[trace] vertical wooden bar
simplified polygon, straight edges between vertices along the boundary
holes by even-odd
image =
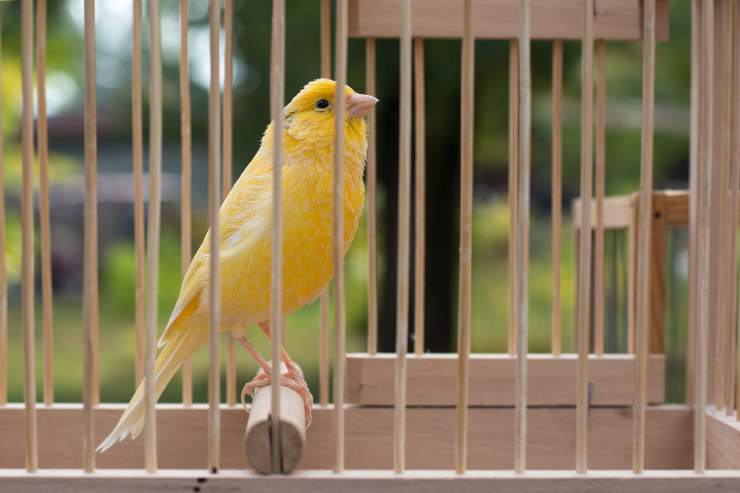
[[[591,296],[591,217],[593,156],[593,0],[583,0],[583,27],[581,73],[581,180],[580,186],[581,214],[578,277],[578,338],[576,436],[576,469],[578,473],[584,473],[588,470],[587,459],[588,427],[588,366]]]
[[[220,222],[219,218],[220,190],[220,97],[219,93],[220,83],[219,77],[220,35],[220,0],[209,0],[209,37],[210,59],[210,81],[208,99],[209,116],[208,149],[209,216],[210,230],[209,285],[208,299],[210,312],[208,334],[209,360],[208,391],[207,460],[207,469],[215,473],[220,466],[220,343],[219,334],[221,322],[220,275],[220,247],[219,240]],[[279,386],[279,372],[275,372],[273,376],[275,386]],[[273,341],[280,336],[280,330],[273,330]]]
[[[700,7],[699,0],[692,0],[691,5],[691,110],[690,133],[690,166],[689,189],[689,227],[688,292],[688,327],[686,377],[686,403],[694,403],[694,396],[696,372],[697,316],[697,223],[697,193],[699,166],[699,85],[698,81],[699,77],[700,29]]]
[[[635,368],[635,390],[633,418],[633,473],[640,474],[644,471],[645,439],[645,416],[647,377],[648,336],[650,321],[650,299],[648,293],[650,278],[650,259],[652,210],[654,111],[655,61],[655,0],[644,0],[643,5],[643,18],[642,119],[641,167],[639,209],[636,294],[637,298],[636,313],[637,320]]]
[[[54,401],[53,368],[52,285],[51,258],[51,241],[49,195],[48,144],[46,99],[46,0],[37,0],[36,25],[37,55],[37,143],[39,166],[39,213],[40,223],[42,291],[42,308],[44,359],[43,394],[44,404],[49,405]]]
[[[464,22],[462,46],[461,75],[461,164],[460,242],[458,312],[458,395],[456,417],[455,467],[457,474],[463,474],[467,467],[467,451],[468,393],[469,388],[468,373],[470,346],[472,270],[472,227],[474,150],[473,146],[474,128],[474,76],[475,48],[473,30],[472,0],[464,0]]]
[[[321,405],[327,405],[329,400],[329,319],[328,315],[329,305],[329,295],[328,288],[320,295],[320,332],[319,373],[319,401]],[[331,11],[330,0],[321,0],[320,21],[321,53],[321,78],[331,78],[331,42],[330,21]]]
[[[737,204],[740,200],[740,83],[740,4],[735,0],[734,5],[734,30],[733,42],[734,46],[733,73],[732,85],[733,89],[732,110],[732,142],[731,147],[732,151],[733,167],[735,171],[735,178],[733,182],[733,196],[732,200],[734,219],[732,226],[736,232],[738,220]],[[740,351],[737,330],[740,325],[740,317],[733,322],[734,335],[733,346],[735,353],[733,360],[736,373],[733,380],[735,388],[734,405],[736,420],[740,409],[738,402],[740,398],[740,361]],[[738,317],[738,280],[733,278],[733,316]],[[732,249],[733,255],[736,250]]]
[[[401,474],[405,469],[405,439],[406,381],[406,358],[408,338],[410,246],[411,146],[411,111],[412,69],[411,52],[412,48],[411,31],[411,1],[403,1],[402,6],[400,52],[400,93],[398,207],[398,220],[396,312],[396,353],[394,407],[394,471]]]
[[[181,122],[181,275],[184,277],[189,267],[192,255],[191,236],[191,198],[192,176],[191,137],[191,113],[188,44],[188,31],[189,23],[188,0],[180,0],[180,48],[179,71]],[[192,405],[192,361],[190,357],[183,361],[182,392],[182,400],[185,405]]]
[[[26,467],[29,472],[36,472],[38,464],[35,364],[34,320],[34,286],[33,179],[33,98],[32,94],[33,82],[33,7],[32,0],[23,0],[21,4],[21,55],[22,77],[22,114],[21,129],[22,163],[21,214],[22,227],[21,308],[25,367],[24,384],[26,435]]]
[[[333,394],[334,406],[334,419],[335,457],[334,472],[343,473],[345,466],[345,417],[344,413],[346,368],[345,348],[346,344],[345,296],[344,267],[343,263],[344,199],[344,123],[345,105],[342,100],[347,76],[347,0],[336,0],[335,61],[336,98],[343,104],[335,104],[335,126],[333,184],[333,255],[335,296],[334,309],[335,339],[335,361]]]
[[[135,370],[137,388],[144,375],[144,343],[145,311],[145,263],[146,259],[145,250],[143,152],[142,107],[142,94],[141,27],[142,7],[141,0],[133,0],[132,64],[132,143],[134,186],[134,232],[135,254],[135,320],[136,342],[136,357]]]
[[[561,355],[562,341],[561,318],[562,314],[561,303],[561,264],[562,198],[562,94],[563,72],[563,40],[555,40],[553,44],[552,61],[552,197],[552,292],[551,318],[551,351],[553,355]]]
[[[224,0],[224,35],[225,39],[224,58],[223,116],[222,156],[222,195],[224,200],[231,189],[232,183],[233,148],[232,114],[233,88],[233,25],[234,7],[233,0]],[[236,403],[236,380],[237,372],[233,338],[228,336],[227,341],[226,374],[226,384],[227,404],[233,407]]]
[[[734,287],[737,276],[736,263],[737,201],[732,201],[736,196],[736,187],[731,186],[735,181],[735,172],[732,160],[732,149],[733,41],[733,0],[724,0],[722,6],[722,34],[721,95],[722,101],[721,122],[721,137],[720,158],[723,168],[723,174],[726,179],[721,185],[723,202],[722,213],[724,217],[722,229],[723,236],[722,265],[728,267],[722,269],[723,294],[722,298],[724,307],[722,311],[723,354],[721,371],[723,375],[723,404],[728,415],[732,413],[734,385],[734,361],[733,346],[735,321],[734,308]]]
[[[509,119],[508,158],[509,162],[508,177],[508,205],[509,215],[508,238],[508,325],[507,346],[509,355],[514,355],[516,350],[516,331],[517,323],[516,316],[517,310],[515,302],[516,290],[516,277],[515,272],[517,252],[515,247],[516,243],[517,221],[518,186],[517,182],[519,161],[518,154],[519,147],[518,140],[518,97],[519,86],[518,59],[519,53],[518,40],[511,40],[509,46]]]
[[[526,469],[527,415],[527,366],[528,344],[528,288],[530,184],[531,150],[531,72],[530,49],[530,0],[521,0],[519,43],[519,100],[518,105],[519,119],[519,146],[517,224],[516,247],[517,254],[516,273],[517,294],[516,298],[517,318],[517,354],[515,388],[516,417],[515,428],[515,453],[514,468],[516,473],[524,473]]]
[[[414,238],[415,242],[414,258],[415,262],[414,269],[414,347],[416,355],[423,355],[425,336],[424,332],[425,324],[425,222],[425,177],[426,173],[425,150],[425,86],[424,63],[424,43],[422,38],[414,39],[415,114],[415,188],[414,192],[415,202]]]
[[[285,0],[273,0],[272,23],[270,87],[271,117],[273,127],[272,180],[272,257],[271,294],[272,360],[273,367],[280,367],[283,332],[282,293],[282,247],[283,235],[282,204],[283,120],[285,65]],[[281,395],[282,391],[280,371],[274,371],[271,376],[271,446],[273,470],[282,472],[281,430]]]
[[[368,150],[367,155],[367,199],[368,217],[367,226],[369,269],[368,278],[368,353],[372,355],[377,353],[378,310],[377,291],[377,203],[376,196],[377,192],[376,177],[376,120],[375,111],[371,111],[367,117]],[[376,95],[376,50],[374,38],[367,38],[366,43],[366,93],[372,95]]]
[[[712,171],[713,102],[714,68],[714,1],[703,0],[701,4],[702,10],[701,18],[702,26],[700,81],[701,130],[699,143],[700,169],[698,174],[699,184],[699,206],[697,222],[698,232],[698,326],[696,354],[697,361],[694,424],[694,468],[697,473],[704,473],[706,466],[706,421],[705,412],[707,399],[708,345],[710,307],[709,291],[710,259],[710,235]]]
[[[145,344],[145,465],[147,472],[154,473],[157,469],[156,413],[155,363],[158,305],[159,252],[160,234],[162,143],[162,76],[160,14],[159,0],[149,0],[148,7],[150,48],[149,87],[149,191],[147,246],[147,294]]]
[[[730,259],[729,279],[730,285],[730,305],[728,327],[730,333],[727,363],[726,390],[727,415],[735,414],[735,398],[737,355],[738,300],[737,295],[738,282],[737,277],[737,246],[738,200],[740,196],[740,139],[738,135],[738,125],[740,118],[738,114],[737,101],[739,92],[738,85],[740,81],[740,67],[738,63],[738,24],[736,20],[739,8],[737,0],[731,3],[729,27],[731,34],[728,39],[730,72],[729,76],[731,89],[728,100],[729,112],[728,160],[730,161],[731,171],[729,202],[729,210],[730,218],[728,224],[730,244],[728,248]]]
[[[4,155],[4,131],[2,121],[0,117],[0,405],[7,404],[7,389],[8,359],[7,306],[7,288],[8,290],[6,263],[5,260],[6,256],[5,215],[5,194],[4,189],[5,185],[4,170],[5,166]],[[0,80],[2,80],[2,8],[0,5]],[[2,94],[0,94],[0,108],[3,108]]]
[[[594,239],[594,293],[593,297],[594,325],[594,352],[598,355],[604,354],[604,305],[605,301],[604,292],[604,204],[606,173],[606,137],[605,133],[606,127],[605,115],[606,107],[606,42],[599,39],[596,43],[597,59],[597,93],[596,116],[596,169],[595,178],[596,212],[596,225]]]
[[[627,310],[628,314],[627,329],[627,339],[628,353],[632,354],[635,352],[636,300],[635,292],[636,274],[637,227],[637,218],[638,198],[636,194],[631,196],[630,201],[630,219],[627,230],[628,253],[627,278]]]

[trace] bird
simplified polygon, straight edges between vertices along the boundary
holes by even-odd
[[[283,245],[282,313],[289,314],[316,300],[325,289],[333,276],[333,161],[336,107],[344,104],[344,131],[343,256],[348,251],[357,230],[364,205],[364,173],[367,150],[366,116],[379,100],[373,96],[359,93],[348,86],[338,92],[335,81],[323,78],[308,82],[282,111],[283,137],[282,185],[283,191]],[[219,250],[222,331],[231,334],[257,361],[262,368],[249,389],[269,383],[270,365],[256,351],[246,336],[246,328],[256,324],[270,338],[272,219],[273,123],[269,123],[263,135],[260,147],[224,200],[219,211]],[[160,350],[155,362],[155,392],[158,399],[183,362],[207,341],[209,321],[209,279],[210,235],[215,233],[209,229],[184,276],[177,301],[158,342]],[[96,450],[103,452],[126,438],[135,439],[144,428],[144,381],[142,380],[115,427]],[[303,397],[309,423],[312,397],[298,367],[281,347],[287,374],[281,377],[282,384],[295,390]]]

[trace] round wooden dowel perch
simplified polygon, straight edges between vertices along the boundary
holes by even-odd
[[[281,449],[277,456],[281,459],[279,464],[274,464],[271,442],[272,428],[271,413],[271,384],[256,390],[252,398],[252,402],[245,433],[245,445],[247,460],[256,472],[263,474],[286,474],[292,472],[297,466],[300,461],[305,441],[306,421],[303,399],[298,393],[284,386],[281,392],[279,432],[281,436],[280,443]],[[286,372],[285,365],[281,363],[281,371],[284,376]]]

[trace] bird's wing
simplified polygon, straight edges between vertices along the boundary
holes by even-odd
[[[260,150],[245,169],[222,204],[219,215],[219,256],[223,258],[229,255],[240,245],[244,245],[245,234],[257,234],[265,228],[269,228],[271,213],[272,162],[268,153]],[[198,297],[208,283],[211,232],[209,229],[192,260],[183,280],[178,298],[168,323],[158,343],[161,347],[171,335],[171,329],[177,319],[190,304]]]

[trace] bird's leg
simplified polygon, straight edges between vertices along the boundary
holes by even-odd
[[[287,374],[283,376],[282,385],[295,391],[303,398],[304,404],[304,408],[306,419],[306,428],[311,424],[312,414],[313,397],[304,378],[302,371],[290,357],[281,344],[281,360],[286,366],[287,370]],[[272,337],[269,323],[261,322],[257,325],[263,333],[272,341]]]
[[[241,344],[244,348],[254,359],[260,367],[260,370],[253,380],[244,385],[241,394],[241,400],[243,405],[246,405],[245,400],[246,395],[248,395],[258,388],[262,388],[270,383],[271,373],[271,368],[269,364],[256,349],[246,336],[235,336],[231,334],[229,335]]]

